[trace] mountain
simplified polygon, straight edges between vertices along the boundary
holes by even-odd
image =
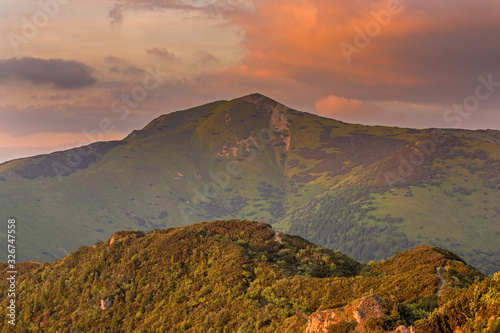
[[[459,327],[467,332],[483,332],[472,330],[472,325],[485,326],[490,317],[499,313],[500,278],[491,279],[464,263],[462,259],[451,252],[436,247],[422,246],[402,252],[383,262],[366,265],[357,262],[339,252],[315,245],[299,237],[277,232],[269,224],[237,220],[194,224],[190,226],[149,231],[119,231],[106,240],[91,247],[83,246],[64,258],[53,262],[24,262],[16,264],[16,331],[77,332],[305,332],[359,332],[405,332],[408,326],[414,325],[418,332],[435,333],[451,333]],[[9,290],[7,264],[1,264],[0,288]],[[1,320],[1,332],[13,331],[7,320]],[[0,301],[6,305],[11,298],[3,291]],[[500,325],[500,320],[492,318],[489,325]],[[484,332],[497,333],[498,329]]]
[[[339,250],[362,262],[385,259],[400,251],[424,244],[449,248],[489,275],[500,270],[498,241],[500,216],[500,132],[490,130],[480,131],[427,129],[423,130],[349,124],[293,110],[258,93],[229,101],[220,101],[164,115],[120,141],[95,143],[90,146],[8,162],[0,165],[0,210],[4,219],[16,218],[18,257],[22,260],[55,260],[83,245],[89,245],[105,239],[118,230],[144,230],[184,226],[199,222],[220,219],[252,219],[272,224],[278,230],[298,235],[323,246]],[[3,252],[0,259],[7,260]]]

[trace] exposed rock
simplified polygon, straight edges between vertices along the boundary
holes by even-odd
[[[382,300],[378,296],[374,295],[370,295],[357,300],[353,304],[353,316],[357,323],[362,324],[360,325],[365,325],[368,319],[383,317],[385,309],[382,304]]]
[[[309,316],[307,326],[304,333],[327,333],[329,329],[332,325],[344,322],[356,323],[356,332],[367,332],[364,326],[369,319],[383,317],[385,309],[380,298],[375,295],[370,295],[352,302],[351,304],[339,309],[331,310],[318,311]]]
[[[412,326],[411,326],[408,328],[402,325],[395,330],[389,333],[416,333],[415,328]]]
[[[279,236],[278,230],[277,232],[275,229],[275,241],[281,244],[283,244],[282,238],[280,237]]]
[[[102,310],[106,310],[112,306],[112,299],[109,297],[105,297],[107,298],[101,299],[100,303],[100,307]]]
[[[124,241],[127,242],[133,239],[135,239],[140,238],[145,236],[145,233],[141,231],[118,231],[113,234],[108,244],[112,244],[116,242],[120,242]]]
[[[305,333],[327,333],[329,327],[334,324],[340,322],[340,316],[333,310],[324,310],[326,311],[321,311],[313,313],[308,319],[307,327],[306,328]]]
[[[41,321],[39,325],[42,327],[48,323],[48,319],[49,313],[45,313],[44,316],[43,320]]]

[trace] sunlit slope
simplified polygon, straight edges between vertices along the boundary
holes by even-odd
[[[416,325],[418,331],[433,333],[442,332],[441,326],[464,328],[479,316],[487,318],[498,313],[499,305],[494,296],[499,292],[499,281],[489,279],[451,252],[435,247],[423,246],[399,253],[384,262],[363,265],[340,252],[318,246],[299,237],[277,232],[269,224],[240,220],[230,220],[195,224],[190,226],[145,232],[137,231],[118,231],[106,240],[91,247],[82,246],[70,255],[55,262],[23,262],[17,264],[16,295],[16,332],[34,331],[131,332],[235,332],[242,330],[253,332],[304,332],[310,316],[322,310],[341,311],[348,316],[334,319],[367,332],[392,332],[400,325]],[[366,296],[379,298],[381,307],[377,320],[364,320],[372,310],[369,303],[356,312],[349,305]],[[0,288],[8,290],[10,284],[5,263],[0,263]],[[0,322],[0,331],[12,331],[11,325],[5,320]],[[5,304],[12,298],[2,292],[0,301]],[[447,312],[433,310],[443,307]],[[447,318],[447,313],[453,313],[453,317]]]

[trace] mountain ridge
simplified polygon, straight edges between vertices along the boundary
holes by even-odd
[[[81,247],[69,255],[54,262],[17,262],[17,307],[16,330],[42,331],[129,332],[151,331],[166,332],[233,331],[242,330],[254,332],[304,332],[309,320],[323,311],[343,312],[346,316],[326,326],[337,332],[348,332],[339,328],[347,327],[366,332],[393,332],[397,327],[415,325],[420,333],[453,332],[440,327],[471,328],[470,318],[484,324],[478,316],[488,317],[496,313],[500,304],[487,301],[500,290],[500,281],[490,279],[466,264],[452,252],[435,247],[423,246],[399,253],[387,260],[379,263],[361,264],[339,252],[313,244],[300,237],[278,232],[266,223],[243,220],[231,220],[198,223],[190,226],[149,231],[119,231],[103,242]],[[446,282],[443,292],[438,296],[440,279],[434,270],[443,266],[442,273]],[[8,289],[6,264],[2,263],[0,287]],[[441,309],[462,315],[454,318],[443,317]],[[1,330],[7,330],[8,321],[0,321]],[[483,306],[462,308],[459,304],[474,304]],[[8,294],[3,293],[0,297],[5,302]],[[377,307],[370,303],[370,299],[376,299]]]
[[[500,214],[495,208],[500,196],[500,131],[441,130],[429,129],[422,130],[350,124],[291,109],[260,94],[253,94],[229,101],[219,101],[157,117],[142,129],[133,132],[123,140],[91,145],[61,152],[8,162],[0,165],[0,210],[24,222],[20,226],[20,238],[26,237],[26,247],[20,250],[20,258],[53,260],[63,256],[59,249],[74,250],[76,246],[101,240],[119,229],[150,229],[181,226],[206,220],[248,218],[271,223],[283,231],[293,232],[322,245],[337,248],[362,261],[385,259],[398,251],[422,244],[439,245],[454,250],[487,273],[497,272],[499,251],[495,244]],[[341,199],[347,192],[351,202]],[[424,156],[422,162],[415,157]]]

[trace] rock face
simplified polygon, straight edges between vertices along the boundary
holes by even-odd
[[[110,245],[116,242],[129,242],[130,240],[140,238],[145,236],[145,233],[141,231],[118,231],[113,234],[109,242]]]
[[[304,333],[327,333],[329,329],[332,325],[344,322],[348,322],[353,323],[356,327],[356,332],[367,332],[364,326],[369,319],[383,317],[385,309],[380,298],[375,295],[370,295],[355,301],[349,305],[339,309],[319,311],[312,314],[308,319],[308,323]],[[398,332],[396,333],[404,333],[405,331]]]
[[[368,319],[375,318],[383,317],[385,309],[382,304],[382,300],[378,296],[374,295],[370,295],[357,300],[353,304],[353,316],[355,320],[358,324],[365,325]]]
[[[103,310],[105,310],[111,307],[112,305],[112,299],[109,297],[105,297],[107,298],[102,299],[100,303],[100,308]]]
[[[411,326],[408,328],[402,325],[395,330],[390,333],[416,333],[416,332],[413,326]]]
[[[340,316],[333,310],[324,310],[326,311],[321,311],[313,313],[308,319],[307,329],[306,327],[305,333],[315,333],[319,332],[323,333],[327,333],[329,327],[334,324],[340,322]]]

